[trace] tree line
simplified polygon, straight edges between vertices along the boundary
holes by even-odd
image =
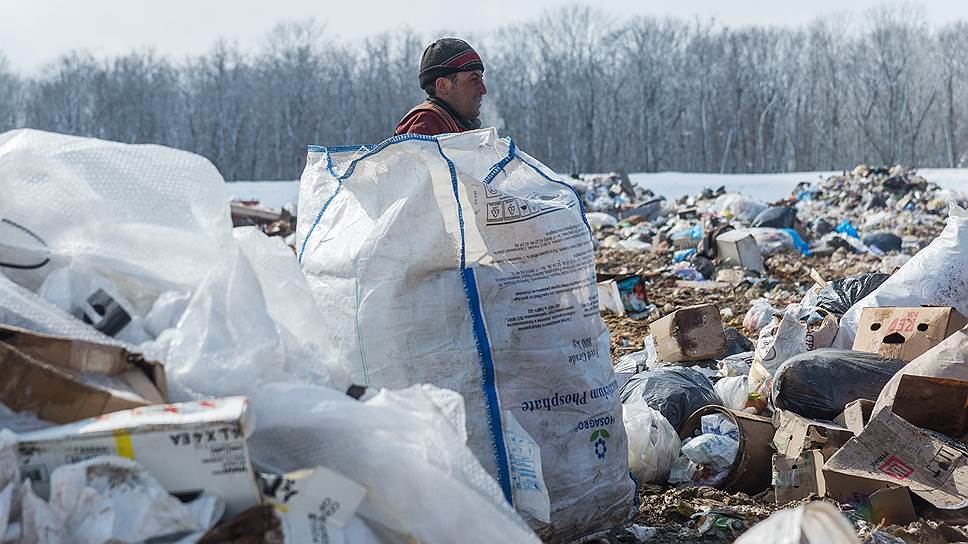
[[[968,22],[958,21],[937,28],[927,24],[915,5],[887,4],[850,17],[826,17],[798,27],[745,26],[733,28],[710,21],[615,16],[577,3],[482,35],[464,36],[484,57],[488,90],[481,119],[541,161],[563,173],[614,171],[685,171],[735,173],[846,169],[859,163],[954,168],[968,161]],[[18,75],[0,53],[0,130],[27,127],[133,143],[156,143],[196,152],[210,159],[228,180],[299,178],[307,145],[373,144],[388,138],[402,115],[424,97],[415,79],[423,46],[435,37],[403,29],[348,43],[329,38],[324,26],[311,22],[277,24],[254,49],[221,40],[206,52],[178,61],[145,49],[103,59],[81,51],[69,51],[32,75]]]

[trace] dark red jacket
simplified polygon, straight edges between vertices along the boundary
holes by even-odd
[[[396,135],[411,133],[427,135],[436,135],[448,133],[457,133],[465,131],[459,122],[444,108],[430,101],[425,101],[411,109],[398,124],[395,131]]]

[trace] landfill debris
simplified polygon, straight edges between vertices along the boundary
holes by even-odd
[[[847,428],[855,435],[859,434],[869,421],[875,406],[875,402],[867,399],[858,399],[847,404],[841,414],[835,417],[833,421],[837,424]]]
[[[939,434],[930,432],[914,426],[887,410],[876,413],[861,433],[850,440],[827,461],[826,468],[836,472],[900,484],[906,486],[915,494],[937,507],[952,510],[968,507],[968,448],[963,444]]]
[[[268,236],[278,236],[284,238],[291,236],[296,231],[296,217],[290,209],[284,208],[280,210],[276,210],[260,207],[258,202],[242,201],[233,201],[230,205],[231,216],[233,227],[252,226],[257,227]]]
[[[642,398],[650,407],[660,412],[678,433],[685,420],[697,410],[705,406],[719,404],[720,400],[716,395],[711,381],[702,373],[691,368],[673,366],[640,372],[632,377],[619,393],[622,403],[627,404]]]
[[[508,161],[487,186],[467,172],[488,172],[494,160],[452,173],[432,152],[432,178],[456,183],[459,199],[437,199],[432,222],[405,206],[422,225],[463,217],[430,247],[380,242],[375,261],[326,261],[322,248],[336,231],[324,207],[350,212],[354,181],[333,185],[347,164],[320,167],[321,149],[310,154],[297,237],[291,209],[275,212],[236,202],[229,224],[220,177],[205,160],[163,148],[112,144],[28,131],[0,134],[0,171],[23,173],[1,177],[0,228],[37,235],[0,236],[0,341],[28,367],[44,369],[34,386],[1,387],[0,425],[18,432],[0,431],[0,533],[7,540],[66,540],[73,534],[211,542],[304,540],[324,534],[328,541],[563,541],[585,537],[621,542],[730,542],[783,506],[790,528],[770,535],[802,541],[835,542],[837,520],[814,514],[813,497],[837,502],[849,521],[850,538],[964,541],[966,401],[963,318],[963,219],[954,206],[944,228],[948,200],[964,204],[964,197],[931,184],[907,168],[866,168],[801,185],[786,200],[766,202],[718,189],[670,202],[616,174],[555,183],[556,175],[486,130],[458,137],[503,153]],[[904,349],[930,340],[899,360],[847,350],[833,357],[826,346],[853,347],[866,306],[881,311],[891,306],[929,314],[949,312],[934,329],[902,332]],[[517,233],[524,217],[540,245],[581,250],[571,269],[561,261],[528,275],[528,248],[493,253],[489,232]],[[449,258],[456,253],[467,261],[435,263],[437,276],[416,287],[409,283],[391,297],[363,297],[344,280],[402,282],[397,264],[415,256]],[[572,363],[541,375],[541,390],[507,387],[507,361],[540,356],[542,349]],[[245,415],[188,424],[182,406],[227,402],[246,394]],[[402,293],[420,298],[393,329],[381,313]],[[149,204],[131,200],[129,158],[144,170],[137,187],[163,195]],[[63,407],[84,388],[110,394],[81,409]],[[512,291],[505,307],[534,310],[504,315],[489,306],[505,286]],[[94,364],[103,354],[118,373],[77,372],[74,363]],[[128,483],[109,489],[84,475],[94,468]],[[168,418],[157,428],[138,427],[130,413]],[[425,348],[436,368],[400,354]],[[417,329],[442,334],[427,346],[413,340]],[[629,468],[639,483],[638,510],[632,508]],[[52,205],[65,191],[77,201],[64,211]],[[171,463],[179,443],[196,461]],[[507,261],[516,272],[502,276],[488,263]],[[361,345],[390,331],[395,343]],[[129,512],[151,502],[156,518]],[[105,401],[130,395],[141,399],[128,406]],[[416,318],[425,312],[444,323],[431,327]],[[394,162],[393,147],[385,147],[375,160]],[[320,324],[329,320],[346,327],[346,336]],[[490,446],[495,435],[506,450],[495,457]],[[453,372],[455,357],[466,362],[470,372]],[[549,415],[580,411],[549,425]],[[514,318],[513,334],[494,336]],[[566,306],[545,303],[570,293]],[[83,171],[102,172],[93,186]],[[684,320],[698,306],[703,319]],[[601,487],[576,494],[590,480]],[[154,432],[158,443],[140,442]]]
[[[965,363],[968,352],[968,328],[958,331],[899,370],[881,391],[872,410],[875,413],[885,410],[889,410],[916,426],[938,432],[963,441],[968,433],[968,416],[965,409],[968,404],[968,367]]]

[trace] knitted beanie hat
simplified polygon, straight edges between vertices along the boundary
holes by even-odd
[[[464,41],[456,38],[441,38],[428,46],[422,55],[418,79],[421,88],[430,93],[434,86],[436,79],[458,72],[467,71],[484,70],[484,65],[478,53],[468,44]]]

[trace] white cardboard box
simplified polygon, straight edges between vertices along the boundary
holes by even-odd
[[[764,271],[762,256],[754,238],[751,234],[741,231],[733,230],[721,234],[716,238],[717,252],[719,257],[724,265],[734,265],[760,272]]]
[[[141,464],[173,495],[189,499],[205,491],[220,497],[226,503],[226,514],[231,517],[261,502],[261,495],[245,441],[254,426],[246,397],[229,397],[184,403],[155,405],[107,414],[70,424],[19,434],[19,452],[22,476],[30,478],[34,489],[40,496],[48,498],[50,489],[50,476],[57,467],[104,455],[114,455],[134,460]]]

